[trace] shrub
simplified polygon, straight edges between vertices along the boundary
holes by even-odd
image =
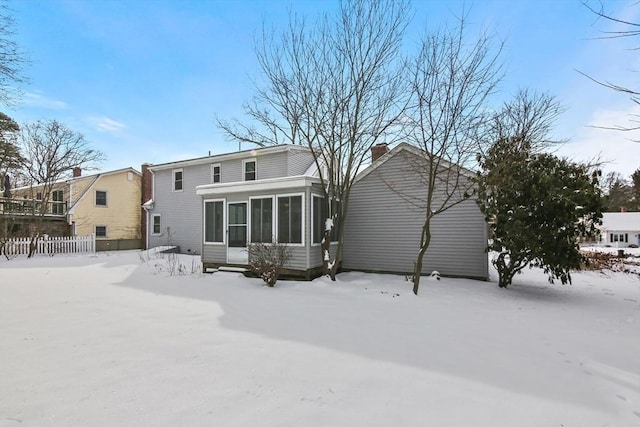
[[[274,286],[284,265],[289,261],[291,255],[289,247],[285,244],[277,243],[251,243],[248,245],[249,259],[249,267],[255,273],[270,287]]]

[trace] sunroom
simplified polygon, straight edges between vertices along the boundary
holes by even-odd
[[[309,278],[320,273],[322,268],[321,244],[326,216],[326,206],[318,177],[304,175],[245,182],[208,184],[196,187],[196,193],[202,197],[203,220],[202,253],[203,269],[216,268],[223,266],[246,266],[248,262],[248,243],[266,243],[275,242],[284,243],[289,246],[291,257],[285,268],[285,273],[303,276]]]

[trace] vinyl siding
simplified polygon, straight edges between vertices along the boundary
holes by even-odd
[[[288,155],[288,161],[287,168],[288,176],[292,176],[303,175],[314,162],[313,154],[309,151],[295,150],[291,150],[287,153]]]
[[[418,197],[424,193],[424,186],[420,186],[414,172],[407,165],[401,150],[353,186],[345,224],[343,265],[345,269],[406,273],[411,272],[418,253],[421,230],[425,212],[407,202],[404,197],[389,188],[397,189],[406,195]],[[431,222],[432,239],[424,261],[423,273],[427,274],[436,269],[443,275],[470,277],[486,279],[488,275],[488,259],[485,250],[487,239],[487,228],[484,218],[474,200],[469,200],[433,218]]]

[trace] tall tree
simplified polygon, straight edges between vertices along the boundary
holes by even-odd
[[[604,2],[600,1],[599,6],[595,8],[589,4],[588,0],[583,0],[582,4],[596,16],[604,20],[617,26],[615,30],[605,31],[600,39],[626,39],[640,37],[640,23],[631,21],[611,14],[604,10]],[[628,96],[633,104],[640,105],[640,88],[638,85],[638,79],[635,79],[635,84],[616,83],[598,78],[593,77],[585,72],[577,71],[597,84]],[[640,143],[640,139],[635,132],[640,131],[640,116],[637,114],[630,114],[630,124],[626,125],[616,125],[612,127],[600,126],[596,126],[605,129],[609,129],[622,131],[632,133],[632,140]],[[635,1],[632,6],[640,8],[640,2]],[[631,50],[637,52],[638,46],[633,46]]]
[[[1,112],[0,113],[0,178],[3,178],[11,170],[19,168],[24,159],[21,154],[17,142],[17,136],[20,129],[17,123],[8,116]]]
[[[633,199],[632,208],[633,211],[640,212],[640,167],[633,172],[631,176],[632,190],[632,201]]]
[[[278,37],[264,31],[256,50],[263,86],[257,88],[257,94],[253,102],[244,106],[249,122],[217,120],[219,127],[232,139],[259,145],[286,143],[306,145],[313,151],[325,198],[326,215],[328,219],[322,246],[325,271],[334,281],[342,251],[343,233],[341,225],[348,211],[350,191],[355,179],[356,173],[369,157],[371,147],[385,138],[389,128],[397,122],[403,111],[407,91],[402,74],[400,52],[404,32],[408,22],[408,4],[403,0],[379,1],[357,0],[344,0],[335,14],[327,14],[310,26],[304,19],[291,15],[288,29]],[[337,227],[337,246],[334,254],[330,255],[332,228]]]
[[[15,100],[17,89],[16,85],[23,83],[27,80],[22,73],[23,69],[27,62],[24,52],[18,46],[14,39],[15,33],[15,21],[8,6],[7,0],[0,0],[0,104],[11,105]]]
[[[600,222],[604,205],[598,184],[599,171],[590,172],[588,166],[567,161],[546,153],[534,154],[531,150],[531,145],[525,140],[512,138],[497,141],[481,160],[482,172],[479,176],[479,204],[489,223],[492,233],[492,240],[487,249],[497,252],[497,257],[492,262],[499,274],[499,287],[506,287],[511,284],[515,275],[527,266],[543,268],[551,283],[558,278],[563,284],[571,282],[570,269],[579,269],[583,259],[577,241],[578,236],[593,237],[597,231],[595,225]]]
[[[103,153],[90,147],[84,136],[72,130],[65,125],[55,120],[45,121],[38,121],[24,124],[21,129],[19,141],[24,157],[22,164],[22,172],[30,186],[37,186],[41,197],[39,205],[40,209],[33,214],[40,222],[47,212],[52,191],[55,183],[63,179],[71,177],[74,167],[90,169],[105,158]],[[31,234],[31,247],[29,258],[33,255],[36,246],[35,244],[41,235],[41,231],[36,227]]]
[[[632,188],[624,177],[618,172],[613,171],[607,174],[602,185],[604,192],[606,195],[606,210],[610,212],[619,212],[623,210],[630,210],[632,206],[633,191]]]
[[[405,140],[420,149],[421,157],[418,161],[407,160],[408,167],[414,171],[420,186],[425,190],[420,198],[405,195],[404,199],[417,208],[424,219],[413,277],[413,293],[418,293],[424,258],[431,241],[431,222],[434,217],[465,201],[473,194],[475,186],[471,173],[466,169],[475,159],[485,137],[489,117],[486,110],[486,101],[495,89],[502,76],[499,61],[501,46],[494,46],[491,37],[483,34],[471,42],[466,38],[465,23],[462,19],[456,27],[444,29],[424,37],[417,55],[408,66],[411,100],[403,118]]]

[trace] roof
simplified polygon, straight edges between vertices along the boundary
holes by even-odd
[[[293,150],[306,151],[310,151],[310,148],[306,146],[289,144],[282,144],[268,147],[262,147],[234,152],[208,156],[184,160],[165,163],[154,165],[149,165],[149,170],[154,171],[169,169],[173,168],[205,164],[227,160],[244,158],[273,153],[284,152]]]
[[[603,215],[603,219],[602,228],[606,230],[635,231],[640,231],[640,212],[605,212]]]
[[[73,177],[67,178],[53,182],[52,184],[60,184],[71,183],[75,182],[89,178],[93,178],[95,179],[99,177],[121,173],[126,172],[132,172],[140,176],[143,174],[132,167],[127,167],[111,171],[97,173],[89,175],[82,175],[78,177]],[[33,188],[37,188],[42,186],[45,184],[34,184],[34,185],[18,187],[12,190],[21,190]]]
[[[356,177],[356,182],[364,178],[387,162],[390,159],[396,155],[404,151],[411,153],[416,156],[425,158],[426,152],[420,148],[410,144],[402,142],[383,155],[373,162]],[[465,172],[470,175],[475,176],[472,171],[464,167],[460,166],[460,172]],[[441,159],[442,165],[452,165],[447,160]]]

